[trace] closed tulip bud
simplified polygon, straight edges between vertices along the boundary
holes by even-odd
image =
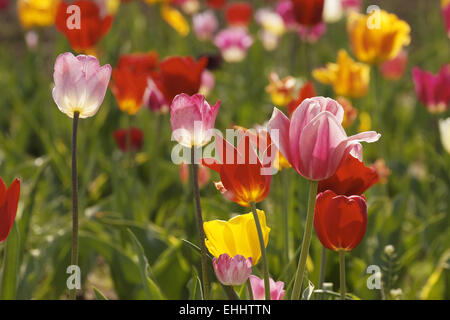
[[[79,55],[75,57],[72,53],[67,52],[58,56],[55,63],[54,80],[55,86],[52,93],[54,100],[61,112],[62,112],[73,118],[75,112],[78,112],[80,118],[85,118],[90,117],[96,114],[102,103],[107,89],[111,74],[111,66],[108,64],[101,67],[97,59],[93,56]]]
[[[343,160],[350,153],[362,161],[362,150],[361,141],[374,142],[378,140],[381,135],[373,131],[364,132],[353,136],[348,137],[341,124],[344,116],[344,111],[341,105],[331,98],[316,97],[304,100],[294,112],[291,121],[280,111],[276,107],[269,123],[270,133],[272,140],[296,171],[305,178],[318,181],[326,179],[334,174]]]
[[[220,100],[212,107],[207,103],[203,95],[197,94],[190,96],[186,94],[181,94],[176,96],[172,102],[170,109],[172,130],[173,138],[185,147],[202,146],[209,142],[212,137],[215,120],[220,107]]]
[[[20,192],[20,181],[17,179],[15,179],[8,189],[1,177],[0,179],[0,242],[4,241],[8,236],[13,226],[16,215]]]
[[[265,291],[264,280],[257,277],[257,276],[252,275],[249,277],[253,294],[254,300],[265,300]],[[276,282],[270,277],[270,300],[282,300],[284,296],[285,292],[284,287],[284,283],[281,281]]]
[[[252,271],[252,258],[250,257],[246,259],[243,255],[237,255],[231,258],[227,253],[220,255],[218,259],[216,258],[213,259],[213,267],[216,275],[218,279],[223,285],[232,286],[237,286],[241,285],[246,282]]]
[[[314,220],[314,227],[317,235],[320,241],[325,248],[335,251],[351,251],[360,243],[366,232],[367,220],[367,210],[366,199],[362,196],[352,196],[348,197],[343,195],[336,195],[331,189],[317,195]]]

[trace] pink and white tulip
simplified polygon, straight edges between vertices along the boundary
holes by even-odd
[[[214,44],[220,49],[222,56],[224,60],[230,63],[240,62],[245,59],[246,54],[249,48],[253,43],[253,38],[249,34],[247,30],[243,28],[229,28],[223,30],[216,36],[214,40]]]
[[[202,41],[211,40],[219,25],[216,16],[212,10],[208,10],[204,12],[197,14],[193,16],[193,26],[194,32],[197,38]]]
[[[216,258],[213,259],[213,267],[216,275],[218,279],[223,285],[232,286],[237,286],[241,285],[246,282],[251,274],[252,270],[252,258],[250,257],[246,259],[243,255],[238,255],[231,257],[227,254],[221,254],[218,259]]]
[[[211,140],[216,117],[220,107],[220,100],[212,107],[207,103],[203,95],[197,94],[190,96],[184,93],[178,95],[174,98],[170,107],[172,134],[173,138],[184,147],[202,146],[206,144]]]
[[[55,63],[54,70],[54,81],[55,85],[52,92],[53,98],[60,111],[73,118],[75,112],[79,112],[79,118],[85,118],[90,117],[96,114],[102,104],[107,89],[111,74],[111,66],[108,64],[101,67],[98,60],[94,56],[79,55],[75,57],[72,53],[67,52],[58,56]]]
[[[348,137],[341,124],[344,116],[344,109],[338,102],[330,98],[320,97],[309,98],[305,99],[294,112],[291,120],[275,107],[272,117],[269,122],[269,130],[272,140],[291,165],[299,174],[308,179],[317,181],[326,179],[333,175],[343,160],[350,153],[362,162],[362,145],[358,142],[375,142],[382,136],[372,130]]]
[[[444,65],[436,76],[431,73],[416,67],[412,69],[413,79],[416,93],[420,102],[422,102],[431,113],[442,113],[449,109],[450,101],[450,65]]]
[[[265,291],[264,280],[257,277],[258,276],[250,275],[249,279],[251,284],[253,295],[254,300],[265,300]],[[284,287],[284,283],[281,281],[276,282],[270,277],[270,300],[282,300],[284,296],[285,292]]]

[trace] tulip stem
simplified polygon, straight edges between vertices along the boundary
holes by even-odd
[[[345,269],[345,252],[344,250],[340,250],[339,252],[340,272],[340,294],[341,300],[345,300],[346,294],[346,287],[345,280],[346,282]]]
[[[291,300],[298,300],[300,297],[304,274],[311,241],[313,225],[314,218],[315,204],[317,192],[318,181],[309,181],[309,195],[307,213],[306,223],[305,228],[299,260],[297,270],[296,276],[292,293]]]
[[[285,264],[287,265],[288,264],[290,260],[289,253],[289,194],[289,173],[286,169],[281,172],[282,178],[284,199],[283,204],[283,216],[284,250],[284,254]]]
[[[319,279],[318,288],[321,290],[323,290],[323,285],[325,278],[326,260],[326,249],[323,245],[322,247],[321,256],[320,268]],[[320,295],[319,293],[319,300],[322,300],[323,296],[322,292]]]
[[[78,128],[79,112],[74,112],[73,120],[72,143],[72,244],[71,261],[71,265],[78,265],[78,185],[77,162],[77,132]],[[69,295],[70,300],[76,300],[76,288],[70,290]]]
[[[263,234],[257,211],[255,202],[250,202],[251,207],[257,230],[260,245],[262,262],[263,262],[264,285],[265,293],[265,298],[266,300],[270,300],[270,287],[269,272],[267,258],[266,251]]]
[[[191,171],[196,208],[196,217],[200,243],[201,253],[202,277],[202,281],[204,296],[207,301],[209,298],[209,284],[207,268],[208,265],[207,261],[207,257],[205,241],[205,235],[203,226],[203,222],[199,191],[198,180],[198,165],[195,161],[195,147],[191,147]]]

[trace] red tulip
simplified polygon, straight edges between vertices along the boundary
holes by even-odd
[[[322,21],[322,17],[324,5],[324,0],[290,0],[293,4],[294,16],[295,20],[301,25],[310,27],[315,25]]]
[[[216,9],[220,9],[224,7],[226,3],[226,0],[206,0],[207,5],[211,8]]]
[[[135,152],[141,149],[143,144],[143,132],[139,129],[132,127],[129,129],[120,129],[115,131],[113,135],[116,143],[119,148],[124,152],[128,151],[128,145],[131,151]]]
[[[209,158],[202,159],[202,164],[220,174],[221,181],[214,184],[217,189],[228,199],[241,205],[246,207],[250,206],[250,202],[259,202],[264,200],[269,194],[272,175],[265,171],[270,168],[271,170],[272,159],[266,152],[263,156],[262,163],[251,143],[249,135],[241,133],[241,138],[238,142],[236,149],[228,142],[218,135],[215,136],[216,151],[219,155],[220,161]]]
[[[139,53],[121,56],[118,63],[118,67],[114,69],[112,73],[113,81],[111,85],[111,89],[118,103],[119,109],[132,115],[137,113],[143,104],[144,95],[148,84],[148,79],[155,68],[157,64],[158,56],[156,52],[150,52],[143,54]]]
[[[191,57],[182,57],[176,56],[167,58],[159,64],[159,72],[156,72],[153,78],[156,85],[165,97],[166,101],[171,102],[176,95],[183,93],[190,95],[194,95],[200,90],[202,74],[209,60],[205,57],[196,61]]]
[[[0,242],[4,241],[8,236],[13,226],[16,215],[20,192],[20,181],[17,179],[15,179],[8,189],[0,176]]]
[[[9,0],[0,0],[0,10],[6,9],[7,8],[9,4]]]
[[[252,8],[251,4],[247,3],[233,3],[228,6],[226,10],[226,19],[228,24],[232,26],[248,26],[251,20],[252,16]]]
[[[314,221],[314,227],[317,235],[320,241],[325,248],[335,251],[351,251],[360,243],[366,231],[367,221],[367,206],[364,196],[352,196],[348,197],[343,195],[336,195],[331,189],[317,195],[316,201]]]
[[[349,196],[356,195],[362,195],[365,191],[378,182],[379,177],[375,169],[365,166],[364,163],[355,158],[349,153],[346,159],[341,164],[334,175],[327,179],[319,182],[318,191],[319,193],[327,190],[331,190],[337,194]]]
[[[99,6],[94,2],[83,0],[79,0],[69,4],[61,2],[58,8],[55,24],[57,29],[66,36],[72,48],[77,52],[90,53],[95,52],[95,47],[102,37],[108,33],[112,26],[113,18],[110,14],[103,17],[101,15]],[[68,22],[72,20],[71,17],[74,13],[67,13],[67,9],[71,5],[75,5],[79,7],[81,12],[81,16],[79,20],[80,24],[80,28],[69,29]]]

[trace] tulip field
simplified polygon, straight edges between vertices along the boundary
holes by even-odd
[[[121,0],[0,0],[0,300],[450,300],[450,0],[359,0]]]

